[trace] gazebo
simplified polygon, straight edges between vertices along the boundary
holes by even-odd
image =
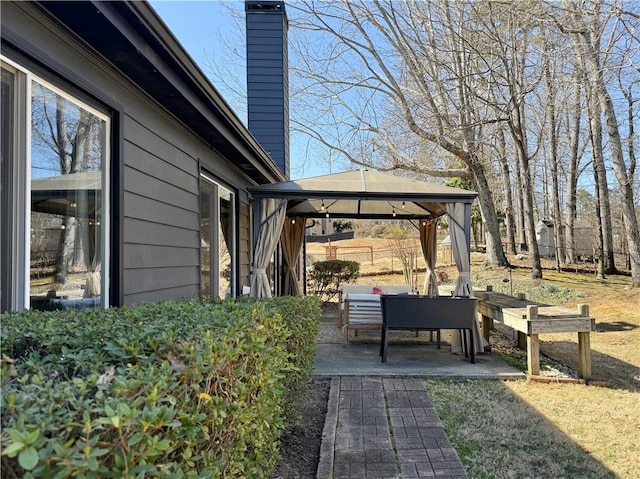
[[[405,219],[418,221],[422,249],[427,268],[423,294],[437,295],[438,287],[435,273],[437,217],[448,214],[453,256],[459,273],[455,293],[459,295],[471,295],[470,262],[471,205],[477,194],[471,191],[423,182],[367,170],[355,170],[291,181],[249,187],[254,199],[254,247],[250,293],[252,297],[271,297],[271,290],[266,270],[279,240],[282,248],[284,272],[283,295],[297,295],[301,293],[295,268],[304,240],[306,219],[323,217],[373,219]]]

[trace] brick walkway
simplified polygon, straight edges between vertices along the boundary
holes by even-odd
[[[420,379],[406,378],[338,377],[332,379],[328,409],[317,479],[406,478],[430,477],[445,478],[467,478],[466,473],[456,452],[445,435],[443,427]]]

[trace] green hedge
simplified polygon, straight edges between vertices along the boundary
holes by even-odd
[[[360,263],[355,261],[339,260],[327,260],[325,261],[318,261],[314,263],[308,275],[309,281],[311,282],[314,292],[319,295],[326,301],[330,300],[333,297],[340,291],[343,284],[355,282],[358,278],[360,273]]]
[[[135,478],[152,477],[268,477],[278,455],[278,440],[289,411],[304,391],[312,368],[320,311],[317,298],[277,298],[267,301],[236,300],[213,304],[193,302],[146,305],[129,308],[89,311],[32,312],[2,315],[2,477],[50,478],[65,477]]]

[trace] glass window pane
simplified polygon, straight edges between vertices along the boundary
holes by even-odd
[[[105,193],[102,188],[103,173],[107,166],[107,121],[34,80],[32,84],[31,167],[31,224],[30,289],[31,307],[44,309],[62,307],[100,307],[105,293],[101,273],[103,261],[103,210]]]
[[[13,172],[12,166],[13,162],[14,134],[14,105],[15,75],[3,68],[1,72],[0,124],[0,245],[3,245],[0,249],[0,311],[6,311],[13,308],[10,289],[13,283],[12,258],[12,239],[11,235],[13,202],[12,184]]]
[[[228,294],[235,295],[234,246],[235,241],[234,220],[235,216],[234,209],[233,194],[225,188],[221,186],[219,188],[219,250],[220,272],[219,291],[220,297],[224,298]]]
[[[209,184],[204,180],[201,181],[200,202],[200,223],[201,237],[200,252],[201,274],[201,297],[207,299],[211,299],[211,254],[212,232],[211,228],[212,222],[212,215],[211,206],[213,185]]]

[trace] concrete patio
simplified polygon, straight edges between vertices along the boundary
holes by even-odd
[[[468,477],[459,456],[447,438],[443,426],[420,378],[429,377],[455,378],[512,379],[524,378],[524,374],[491,354],[479,354],[474,365],[463,355],[451,354],[448,343],[443,342],[440,351],[425,330],[417,338],[413,332],[393,332],[386,364],[380,361],[380,333],[376,331],[362,331],[347,347],[343,347],[341,331],[337,327],[335,309],[325,308],[318,341],[314,372],[315,376],[332,377],[316,479],[408,478],[421,477],[457,478],[462,479]]]
[[[524,373],[508,365],[497,356],[489,354],[480,354],[476,356],[476,363],[472,365],[464,355],[451,353],[444,333],[441,349],[437,349],[435,342],[430,342],[430,332],[421,331],[418,338],[411,332],[393,331],[391,335],[387,363],[382,363],[379,353],[380,343],[380,331],[361,331],[357,338],[352,339],[346,349],[342,343],[342,332],[337,328],[335,311],[331,308],[325,308],[318,340],[314,371],[315,376],[391,376],[426,377],[519,379],[524,377]]]

